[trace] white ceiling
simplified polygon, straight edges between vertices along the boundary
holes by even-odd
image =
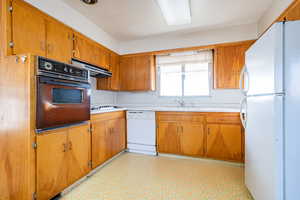
[[[191,0],[192,19],[192,23],[188,25],[174,26],[168,26],[165,21],[162,15],[159,7],[155,0],[98,0],[97,5],[86,5],[79,0],[62,0],[71,7],[75,9],[88,18],[94,23],[116,39],[120,41],[132,40],[145,38],[157,35],[157,36],[178,33],[185,33],[196,32],[205,30],[237,25],[248,24],[257,22],[266,10],[271,6],[272,0]]]

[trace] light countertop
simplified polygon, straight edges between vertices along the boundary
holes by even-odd
[[[187,112],[240,112],[240,110],[236,108],[225,108],[207,107],[129,107],[125,110],[130,110],[137,111],[135,110],[146,111],[162,111]]]
[[[115,109],[101,110],[97,110],[91,111],[91,114],[97,114],[110,112],[123,111],[128,109],[125,108],[113,108]]]
[[[221,108],[213,107],[129,107],[125,108],[117,108],[109,110],[95,111],[91,111],[91,114],[97,114],[111,112],[121,111],[125,110],[134,111],[162,111],[181,112],[239,112],[241,111],[237,108],[229,108],[219,107]]]

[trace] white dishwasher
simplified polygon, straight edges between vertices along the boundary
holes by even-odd
[[[155,112],[153,111],[129,111],[131,110],[127,111],[127,147],[129,152],[141,153],[146,154],[153,155],[157,155],[156,146],[156,131]]]

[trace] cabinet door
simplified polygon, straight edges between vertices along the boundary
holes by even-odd
[[[120,69],[120,79],[121,83],[120,85],[120,89],[126,91],[134,90],[135,88],[135,67],[135,59],[134,61],[133,57],[123,57],[121,58]]]
[[[145,55],[147,56],[138,56],[134,57],[135,61],[135,90],[151,90],[151,56]]]
[[[120,56],[114,53],[111,53],[110,56],[110,69],[112,73],[112,77],[110,78],[111,84],[111,89],[116,91],[120,89]]]
[[[89,163],[91,159],[91,150],[90,152],[91,144],[91,140],[89,130],[89,124],[88,124],[80,126],[72,127],[71,127],[68,132],[68,154],[69,158],[68,169],[68,184],[70,185],[85,175],[90,171]]]
[[[218,47],[215,51],[215,57],[214,76],[215,88],[220,89],[235,89],[239,88],[239,86],[240,72],[243,67],[245,63],[245,52],[252,43],[246,43],[246,44],[231,46]]]
[[[100,54],[98,46],[87,38],[79,34],[75,33],[74,36],[75,37],[74,44],[74,54],[73,56],[78,59],[95,65],[99,65],[99,58]]]
[[[68,158],[67,140],[67,136],[68,132],[67,129],[62,129],[62,130],[50,132],[46,134],[38,135],[37,138],[37,199],[45,200],[50,199],[54,196],[62,191],[67,185],[67,163]]]
[[[285,13],[278,21],[289,21],[300,20],[300,5],[299,1],[295,1],[294,0],[295,4],[289,8],[288,9]]]
[[[32,53],[32,54],[41,56],[45,56],[46,48],[46,28],[45,19],[43,15],[38,11],[34,8],[22,1],[12,1],[13,10],[12,15],[12,36],[14,44],[13,49],[13,53],[16,54]]]
[[[111,70],[110,69],[110,55],[108,51],[109,50],[107,50],[103,48],[99,47],[99,66],[105,69]]]
[[[92,123],[92,167],[94,168],[98,166],[103,163],[111,157],[111,134],[109,130],[108,123],[109,122],[104,120],[102,121],[96,121]]]
[[[72,32],[69,28],[62,24],[53,20],[49,20],[48,19],[46,28],[47,34],[47,55],[46,55],[48,58],[56,60],[67,63],[70,63],[71,61],[73,46],[72,36]]]
[[[204,152],[204,124],[200,123],[184,122],[182,122],[180,126],[181,134],[180,132],[181,149],[181,153],[185,155],[196,156],[203,156]]]
[[[212,124],[207,126],[207,149],[206,156],[212,158],[227,160],[238,161],[242,161],[243,159],[242,146],[242,129],[240,125],[230,124]]]
[[[167,153],[180,154],[181,152],[181,148],[179,128],[180,128],[176,122],[159,122],[158,131],[158,152],[163,153]]]
[[[112,77],[108,77],[99,79],[97,79],[97,89],[100,90],[111,90],[118,91],[120,87],[119,81],[120,82],[119,70],[120,64],[119,55],[116,54],[111,52],[110,55],[110,60],[109,64],[110,68],[109,69],[112,73]]]
[[[115,155],[125,149],[125,120],[124,118],[120,118],[118,119],[110,120],[110,125],[112,133],[111,142],[112,140],[112,155]]]

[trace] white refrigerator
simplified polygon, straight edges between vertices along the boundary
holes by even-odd
[[[241,75],[244,79],[244,89],[241,90],[245,96],[241,103],[241,117],[245,130],[245,183],[255,200],[300,200],[300,21],[293,21],[295,22],[276,23],[259,39],[252,45],[246,53],[246,63]]]

